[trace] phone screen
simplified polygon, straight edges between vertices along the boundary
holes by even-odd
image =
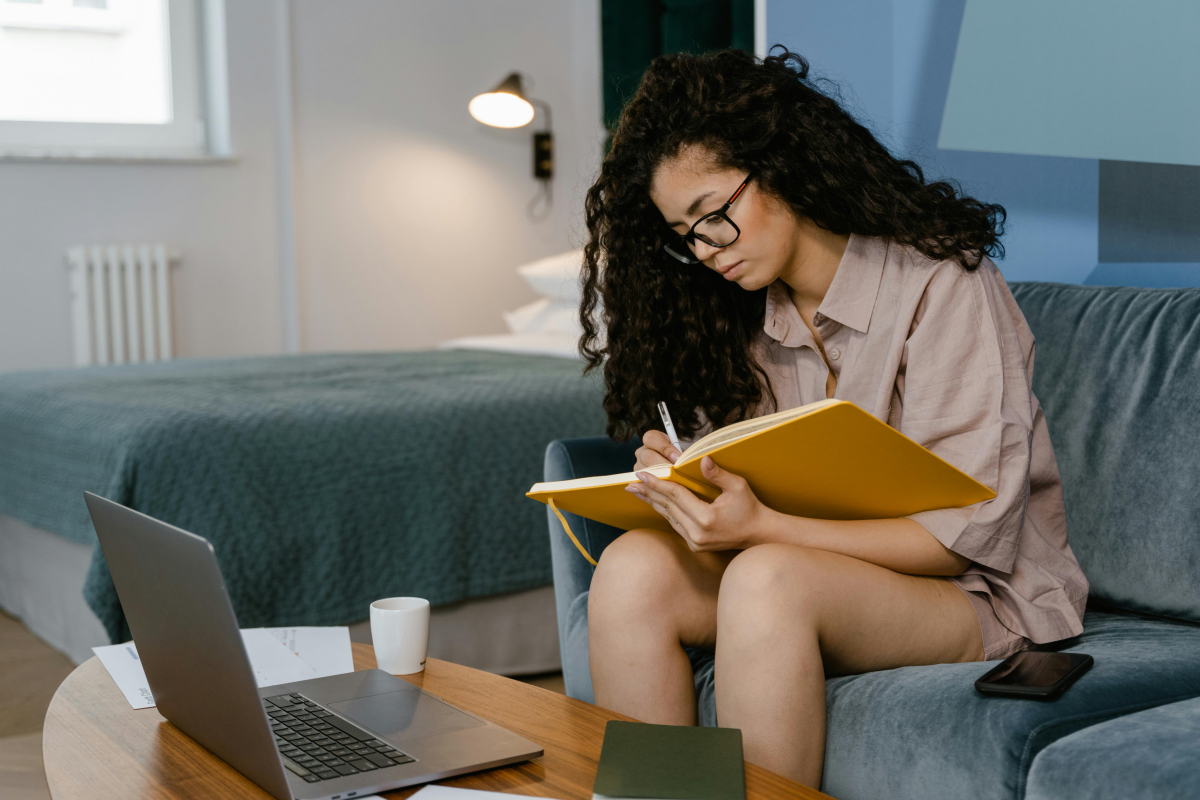
[[[1070,654],[1032,651],[1023,651],[1016,654],[998,668],[995,673],[987,675],[987,683],[1004,686],[1010,685],[1037,688],[1047,688],[1054,685],[1068,674],[1072,667],[1072,659]]]

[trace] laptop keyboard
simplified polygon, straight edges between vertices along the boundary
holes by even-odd
[[[415,761],[416,760],[364,730],[329,711],[300,694],[288,694],[267,698],[263,702],[271,723],[271,727],[285,767],[309,783],[366,772]]]

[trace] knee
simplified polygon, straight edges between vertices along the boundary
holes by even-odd
[[[602,554],[592,579],[588,603],[590,619],[615,615],[621,616],[663,609],[675,591],[676,582],[682,577],[676,536],[653,530],[633,530],[622,535],[606,547]]]
[[[749,548],[734,558],[723,575],[718,596],[718,624],[746,631],[758,629],[773,630],[780,624],[802,622],[814,609],[820,589],[819,555],[809,549],[793,546],[768,544]]]

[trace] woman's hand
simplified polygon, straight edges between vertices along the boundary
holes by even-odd
[[[700,552],[745,549],[758,543],[757,534],[765,529],[773,512],[757,499],[745,479],[721,469],[707,456],[701,460],[702,474],[706,480],[722,489],[722,494],[711,503],[703,500],[681,485],[659,479],[645,472],[638,473],[641,483],[630,484],[626,489],[645,501],[658,511],[685,540],[693,552]]]
[[[634,471],[640,471],[650,466],[674,464],[682,454],[670,441],[666,434],[657,430],[650,430],[644,434],[642,438],[643,446],[634,451],[637,458]]]

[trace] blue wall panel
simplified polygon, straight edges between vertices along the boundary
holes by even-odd
[[[1002,203],[1009,212],[1009,234],[1004,238],[1008,256],[998,264],[1008,279],[1082,283],[1097,266],[1099,166],[1097,160],[939,150],[937,141],[965,0],[768,0],[767,42],[783,44],[808,58],[817,72],[846,83],[843,95],[853,98],[852,108],[896,154],[917,160],[932,175],[956,179],[968,193],[986,201]]]
[[[864,123],[884,109],[890,114],[893,93],[891,75],[893,55],[893,0],[767,0],[767,46],[782,44],[809,60],[814,72],[835,81],[841,91],[843,105]]]
[[[1101,263],[1143,262],[1200,262],[1200,167],[1137,162],[1100,161],[1099,258]]]
[[[1117,286],[1132,286],[1158,288],[1200,287],[1200,262],[1194,263],[1173,262],[1159,263],[1138,262],[1134,263],[1100,263],[1084,282],[1085,285]]]
[[[958,47],[939,140],[942,147],[981,151],[1065,156],[1200,166],[1200,50],[1196,42],[1200,27],[1200,2],[1187,0],[968,0],[959,36]]]

